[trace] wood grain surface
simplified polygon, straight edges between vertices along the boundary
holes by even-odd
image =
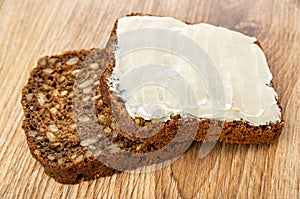
[[[200,1],[194,0],[187,1],[179,0],[116,0],[105,1],[55,0],[46,1],[38,0],[0,0],[0,150],[0,198],[296,198],[300,199],[300,160],[300,110],[300,81],[299,77],[300,65],[300,0],[271,0],[257,1],[225,0],[221,1],[213,0]],[[103,47],[107,40],[114,23],[115,19],[131,12],[140,12],[170,16],[194,23],[203,22],[219,25],[257,37],[260,41],[266,54],[274,78],[273,83],[281,99],[285,120],[285,127],[278,142],[268,145],[244,145],[218,144],[205,158],[200,159],[198,155],[200,144],[195,142],[192,148],[170,166],[155,172],[141,174],[123,173],[89,182],[83,182],[77,185],[61,185],[43,173],[43,167],[30,155],[21,126],[23,114],[20,102],[21,90],[26,83],[31,69],[35,67],[37,59],[42,56],[58,53],[66,50],[96,47]]]

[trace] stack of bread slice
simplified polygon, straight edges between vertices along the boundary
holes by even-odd
[[[158,162],[176,157],[186,150],[192,141],[211,142],[220,142],[246,144],[270,143],[277,140],[283,128],[283,119],[280,113],[278,121],[271,121],[260,124],[254,124],[244,119],[238,120],[221,120],[217,118],[209,118],[193,116],[185,117],[179,114],[170,115],[169,119],[161,118],[146,118],[137,114],[134,118],[129,114],[125,99],[112,88],[111,79],[116,66],[116,60],[115,53],[118,47],[118,19],[112,31],[111,36],[105,49],[96,49],[69,51],[58,55],[44,57],[39,60],[37,66],[32,70],[29,80],[22,93],[22,103],[24,111],[23,127],[31,154],[42,164],[46,173],[60,183],[73,184],[86,180],[112,175],[123,170],[126,160],[132,154],[147,154],[164,149],[166,156],[153,156]],[[134,164],[145,166],[144,161],[146,161],[144,156],[137,156]],[[140,14],[132,14],[126,17],[145,17]],[[281,110],[278,98],[276,96],[277,108]],[[110,156],[114,160],[112,165],[109,160]],[[253,44],[260,46],[256,40]],[[270,82],[267,86],[273,89]],[[119,153],[124,156],[113,156]],[[155,16],[146,16],[150,18]],[[174,153],[173,157],[170,153]]]

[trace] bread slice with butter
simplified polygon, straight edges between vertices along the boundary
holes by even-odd
[[[118,133],[132,140],[137,140],[145,145],[156,146],[153,148],[161,148],[170,142],[178,130],[180,123],[186,122],[197,123],[198,127],[193,137],[194,141],[217,141],[229,143],[248,144],[270,143],[277,140],[282,130],[284,123],[277,94],[272,86],[272,75],[270,71],[264,54],[256,38],[251,37],[227,29],[206,24],[188,24],[169,17],[163,17],[140,14],[132,14],[117,20],[111,34],[106,50],[110,59],[107,64],[107,68],[102,78],[102,93],[104,102],[113,114],[102,114],[102,119],[118,124]],[[219,74],[224,94],[224,104],[223,117],[216,117],[211,110],[204,107],[214,108],[211,102],[206,104],[201,102],[210,102],[206,97],[209,92],[205,87],[200,77],[195,75],[193,67],[176,57],[169,56],[170,52],[162,52],[161,49],[152,51],[147,47],[126,52],[128,45],[132,45],[128,40],[125,33],[149,29],[175,31],[191,40],[202,48],[213,63]],[[189,107],[181,107],[174,95],[168,94],[167,89],[159,94],[159,86],[146,87],[137,89],[131,98],[123,94],[127,87],[122,85],[121,79],[139,67],[154,64],[163,65],[167,63],[168,67],[172,69],[187,80],[195,94],[198,104],[197,111],[190,111]],[[149,74],[142,71],[133,75],[131,85],[127,85],[129,89],[134,83],[141,84],[142,75],[153,76],[153,73],[163,73],[162,69]],[[150,107],[158,106],[163,102],[165,106],[160,106],[159,111],[160,115],[154,115]],[[138,136],[142,133],[147,134],[148,129],[154,129],[155,133],[151,132],[148,136]],[[171,83],[176,84],[177,79],[172,78]],[[130,42],[135,42],[134,38],[130,37]],[[186,129],[187,133],[195,129]],[[175,126],[170,129],[170,124]],[[156,35],[159,41],[160,35]]]

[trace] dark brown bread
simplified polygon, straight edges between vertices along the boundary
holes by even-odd
[[[77,77],[81,70],[85,72],[82,79],[90,78],[99,79],[100,74],[95,70],[102,60],[105,60],[106,53],[102,50],[96,49],[84,50],[66,52],[60,55],[41,58],[38,62],[37,67],[32,71],[27,84],[24,88],[22,94],[22,103],[24,111],[23,129],[24,129],[31,154],[44,166],[45,173],[52,177],[57,181],[61,183],[74,184],[84,180],[89,180],[104,176],[108,176],[113,175],[116,171],[108,167],[100,162],[81,144],[83,137],[78,135],[78,126],[74,114],[83,110],[86,103],[78,103],[77,110],[74,110],[74,99],[78,98],[77,101],[82,102],[87,101],[83,99],[84,95],[74,95],[74,85]],[[85,90],[87,96],[93,97],[94,93],[89,93]],[[91,90],[94,90],[96,86],[100,82],[95,82]],[[90,65],[97,62],[98,64]],[[76,80],[80,83],[80,79]]]
[[[197,132],[193,139],[196,141],[217,141],[229,143],[248,144],[270,143],[276,141],[280,135],[284,122],[282,117],[280,121],[273,123],[269,123],[265,125],[255,126],[243,121],[223,122],[215,120],[191,118],[187,119],[180,118],[179,116],[174,116],[166,124],[163,120],[147,121],[142,118],[137,118],[135,119],[131,118],[127,112],[123,101],[110,90],[108,79],[111,75],[115,64],[114,52],[116,47],[117,41],[116,32],[118,23],[116,21],[106,48],[108,59],[106,69],[101,79],[102,83],[101,84],[103,99],[109,114],[111,113],[112,105],[115,107],[113,111],[114,115],[108,114],[102,114],[102,119],[111,122],[118,122],[119,127],[117,132],[130,140],[142,142],[144,146],[151,146],[155,149],[161,148],[171,142],[173,137],[175,136],[181,123],[183,125],[188,135],[181,137],[182,140],[188,139],[188,136],[193,133],[192,127],[196,124],[198,128]],[[136,135],[144,131],[150,131],[156,131],[153,136],[146,138],[137,137],[133,132],[138,131]],[[277,99],[279,108],[280,106],[279,99]],[[133,15],[145,15],[143,14],[130,14]],[[134,122],[137,126],[133,127]]]

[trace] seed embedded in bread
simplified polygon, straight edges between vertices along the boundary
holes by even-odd
[[[35,131],[28,131],[28,135],[31,137],[35,137],[37,134],[37,132]]]
[[[48,127],[50,131],[55,132],[59,131],[58,130],[57,126],[54,124],[53,125],[49,125]]]
[[[140,125],[141,123],[141,122],[140,118],[135,118],[134,120],[136,125]]]
[[[116,124],[118,123],[114,123],[114,122],[110,124],[110,127],[114,130],[118,129],[120,127]]]
[[[88,146],[93,144],[97,142],[99,140],[96,138],[88,138],[88,139],[81,141],[81,145],[84,146]]]
[[[90,121],[90,118],[86,115],[84,115],[80,117],[77,119],[81,122],[86,122]]]
[[[46,59],[40,59],[40,62],[39,62],[41,66],[42,66],[46,65],[47,61],[46,63]]]
[[[110,134],[112,130],[108,127],[107,126],[104,130],[104,132],[108,134],[109,132]]]
[[[93,63],[89,65],[90,68],[95,70],[99,68],[99,64],[97,63]]]
[[[57,141],[57,137],[52,133],[50,132],[46,132],[46,135],[50,142],[56,142]]]
[[[97,82],[96,80],[93,84],[94,86],[98,86],[100,83],[99,79]]]
[[[84,158],[84,156],[82,155],[80,155],[72,162],[77,163],[81,162]]]
[[[55,58],[51,58],[50,60],[49,58],[49,63],[53,64],[57,61],[56,60]]]
[[[77,69],[72,71],[73,75],[77,75],[80,71],[81,70]]]
[[[73,130],[77,128],[77,124],[73,124],[70,126],[71,127],[69,128]]]
[[[82,99],[83,102],[87,102],[92,98],[89,96],[86,97]]]
[[[45,98],[43,93],[39,93],[38,96],[38,101],[41,106],[43,106],[45,103]]]
[[[112,134],[113,139],[114,138],[117,138],[118,134],[117,131],[114,131]]]
[[[53,69],[47,68],[43,70],[44,73],[51,74],[53,71]]]
[[[57,161],[58,164],[63,164],[64,161],[63,158],[59,158]]]
[[[145,147],[145,144],[141,143],[143,144],[138,145],[136,149],[138,151],[139,151]]]
[[[50,109],[50,112],[54,114],[58,113],[57,112],[57,109],[54,107]]]
[[[97,95],[92,98],[94,101],[95,101],[101,98],[101,95]]]
[[[77,87],[81,88],[85,88],[91,85],[92,83],[93,85],[93,80],[86,80],[86,81],[82,83]]]
[[[75,57],[70,59],[65,63],[68,65],[75,65],[77,62],[78,64],[79,58],[77,57]]]
[[[92,93],[91,92],[93,88],[94,87],[89,87],[84,89],[83,88],[83,93],[86,94]]]
[[[65,90],[61,92],[61,95],[62,97],[67,95],[69,93],[67,92],[69,91]]]
[[[50,155],[47,156],[49,160],[55,160],[55,157],[54,156],[50,154]]]
[[[29,103],[32,99],[33,97],[33,94],[31,93],[29,94],[28,95],[27,93],[26,98]]]
[[[38,141],[43,140],[43,137],[41,136],[37,136],[36,139]],[[47,135],[47,137],[48,137],[48,136]],[[50,140],[50,139],[49,138],[49,140]]]
[[[77,157],[76,153],[75,155],[74,153],[70,158],[73,160]]]

